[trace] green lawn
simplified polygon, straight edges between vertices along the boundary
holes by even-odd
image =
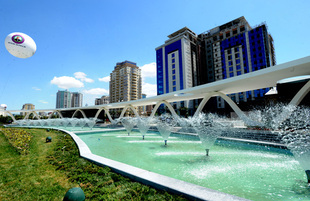
[[[62,200],[67,190],[73,187],[81,187],[85,194],[87,200],[186,200],[178,195],[173,195],[155,189],[131,180],[113,172],[108,168],[95,165],[86,160],[79,157],[78,150],[70,135],[57,131],[48,132],[44,129],[24,129],[32,135],[29,151],[27,155],[23,155],[14,148],[0,130],[0,200]],[[52,136],[52,143],[44,143],[47,136]]]

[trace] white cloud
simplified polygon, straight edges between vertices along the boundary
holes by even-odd
[[[48,104],[48,102],[43,100],[39,100],[39,102],[44,104]]]
[[[142,85],[142,93],[146,94],[148,99],[148,97],[156,96],[157,94],[157,86],[156,84],[152,84],[143,82]]]
[[[56,75],[53,79],[52,81],[51,79],[51,84],[57,85],[58,87],[63,89],[76,88],[80,88],[84,87],[84,84],[80,81],[72,77],[64,76],[60,77],[56,77]]]
[[[95,81],[94,80],[86,77],[87,75],[85,73],[81,72],[77,72],[75,73],[74,74],[75,78],[76,78],[82,81],[83,82],[91,83]]]
[[[142,79],[149,77],[147,78],[152,78],[156,77],[156,64],[155,62],[151,62],[153,63],[143,65],[141,68],[140,66]]]
[[[99,78],[99,81],[104,82],[110,82],[110,76],[105,76],[107,77]]]
[[[84,90],[81,92],[85,94],[98,95],[108,95],[109,93],[109,91],[103,88],[94,88],[92,89],[88,90]]]
[[[37,91],[41,91],[41,89],[37,87],[33,87],[31,88]]]

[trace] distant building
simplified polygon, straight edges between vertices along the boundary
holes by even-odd
[[[142,91],[142,86],[141,69],[135,64],[137,63],[132,62],[125,60],[127,61],[117,63],[113,71],[110,75],[110,86],[109,91],[110,103],[120,102],[141,99]]]
[[[82,107],[83,101],[83,94],[76,92],[71,92],[67,90],[61,91],[59,90],[56,95],[56,108],[63,108],[78,107]]]
[[[35,109],[35,105],[30,103],[27,103],[22,106],[22,110],[34,110]],[[24,115],[23,116],[27,114],[27,112],[21,112],[20,115]]]
[[[82,107],[83,99],[83,94],[76,92],[72,92],[71,95],[71,107]]]
[[[129,61],[125,60],[127,61],[117,63],[114,69],[110,75],[110,84],[109,91],[110,103],[128,101],[141,99],[142,95],[142,85],[141,70],[136,64],[136,63]],[[114,117],[117,117],[120,112],[120,110],[112,110],[115,115]],[[141,114],[141,107],[137,108],[138,112],[139,113]],[[130,115],[130,111],[129,113],[126,113],[126,115]]]
[[[95,105],[98,105],[109,104],[110,100],[109,102],[109,96],[103,96],[100,98],[96,98],[95,101]]]

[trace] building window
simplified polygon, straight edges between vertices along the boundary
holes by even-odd
[[[175,69],[175,64],[172,64],[172,69]]]
[[[232,56],[230,54],[228,57],[228,60],[231,60],[232,58]]]
[[[176,85],[176,81],[173,81],[173,85]]]
[[[229,61],[228,64],[230,67],[232,65],[232,61]]]
[[[172,77],[174,81],[176,77],[175,76],[174,74]]]
[[[172,53],[172,58],[176,57],[175,56],[175,53]]]
[[[174,85],[173,90],[174,91],[176,91],[176,87]]]
[[[175,74],[175,69],[173,69],[172,72],[172,74]]]
[[[175,59],[173,57],[172,62],[173,63],[175,63]]]

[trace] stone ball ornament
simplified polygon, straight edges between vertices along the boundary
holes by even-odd
[[[26,34],[18,32],[16,32],[9,34],[5,39],[5,46],[8,52],[14,56],[20,58],[28,58],[34,55],[37,49],[36,44],[32,38]]]

